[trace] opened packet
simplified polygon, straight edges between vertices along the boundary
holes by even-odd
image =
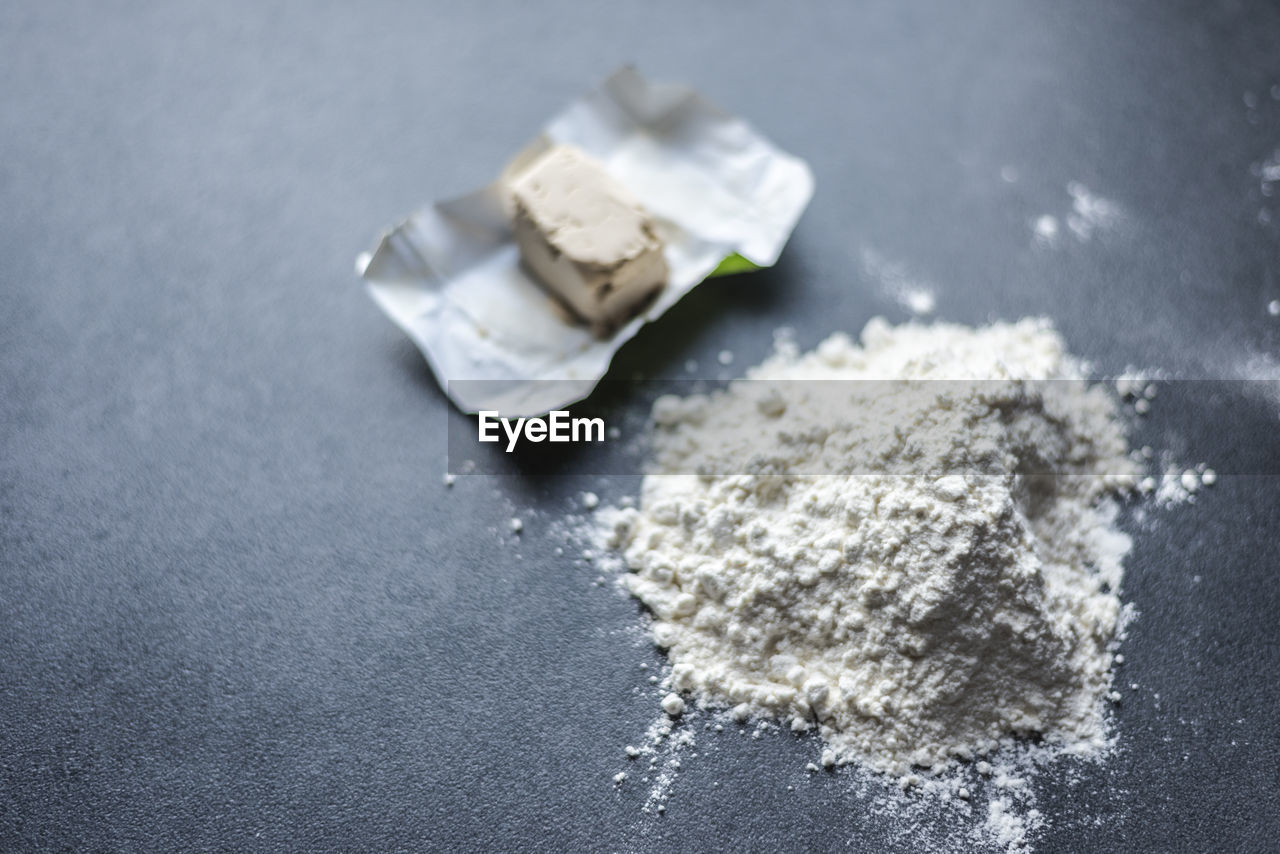
[[[771,144],[743,121],[724,112],[686,86],[651,82],[627,66],[556,116],[494,182],[468,195],[428,205],[383,235],[373,252],[360,255],[356,268],[376,303],[417,344],[449,398],[464,412],[495,410],[509,416],[542,414],[585,398],[606,373],[613,354],[647,322],[660,316],[693,287],[711,275],[773,265],[814,192],[813,176],[806,163]],[[603,339],[579,322],[525,270],[513,233],[508,177],[554,144],[572,145],[599,161],[607,173],[636,197],[657,223],[669,274],[666,285],[643,310]]]

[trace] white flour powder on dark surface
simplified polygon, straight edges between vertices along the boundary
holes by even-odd
[[[638,506],[597,510],[603,540],[625,560],[624,584],[653,612],[652,637],[668,653],[671,669],[662,687],[730,720],[763,720],[820,734],[824,747],[811,769],[851,763],[974,810],[982,839],[1008,850],[1024,849],[1042,820],[1022,773],[1058,755],[1101,757],[1110,745],[1106,717],[1116,650],[1127,617],[1119,596],[1129,538],[1115,527],[1116,499],[1140,486],[1142,471],[1129,450],[1119,403],[1108,388],[1083,382],[1084,370],[1046,320],[1027,320],[975,328],[949,324],[891,326],[873,319],[857,343],[839,333],[804,355],[784,341],[772,357],[721,392],[659,399],[653,411],[653,471],[645,477]],[[919,380],[908,394],[885,396],[886,383],[871,380]],[[999,778],[979,804],[965,780]]]

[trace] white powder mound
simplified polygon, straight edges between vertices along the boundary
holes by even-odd
[[[711,707],[734,707],[735,716],[778,720],[796,730],[818,728],[835,763],[857,762],[915,784],[914,767],[940,773],[956,760],[986,755],[1018,735],[1037,735],[1046,750],[1092,755],[1106,746],[1103,707],[1110,689],[1112,652],[1125,615],[1118,595],[1129,538],[1114,527],[1114,498],[1139,481],[1116,403],[1104,388],[1081,382],[1082,370],[1046,320],[973,328],[947,324],[890,326],[877,318],[863,330],[860,345],[837,333],[806,355],[784,342],[774,356],[722,392],[659,400],[654,408],[655,472],[645,477],[639,507],[597,514],[629,567],[628,588],[654,612],[653,635],[672,663],[671,687]],[[910,393],[886,394],[884,379],[994,381],[912,383]]]

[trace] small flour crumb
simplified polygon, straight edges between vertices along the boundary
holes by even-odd
[[[581,502],[583,507],[588,510],[593,510],[597,508],[599,504],[599,498],[596,493],[588,491],[583,493],[581,497]]]
[[[904,292],[903,301],[911,313],[918,315],[925,315],[933,313],[936,308],[936,298],[932,292],[920,289],[914,289]]]
[[[512,532],[519,535],[523,530],[524,526],[522,520],[514,516],[509,523],[509,527]]]
[[[982,829],[985,836],[1009,851],[1026,851],[1028,831],[1039,826],[1039,813],[1033,810],[1025,813],[1020,812],[1012,800],[1004,797],[992,798],[988,806],[988,814],[986,822]]]
[[[1155,504],[1159,507],[1170,507],[1188,503],[1194,503],[1196,499],[1196,494],[1201,483],[1201,477],[1192,469],[1179,470],[1175,468],[1171,468],[1160,478],[1154,494]]]
[[[732,351],[726,349],[720,351],[717,357],[717,361],[722,365],[727,366],[733,363],[734,357]]]
[[[671,717],[678,717],[684,712],[684,702],[678,694],[673,693],[669,693],[661,700],[661,707],[666,714]]]
[[[443,476],[443,483],[446,488],[451,487],[455,484],[456,477],[453,473],[445,473]]]

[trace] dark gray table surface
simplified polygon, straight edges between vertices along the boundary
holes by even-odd
[[[620,352],[615,375],[673,376],[729,347],[739,369],[765,356],[774,327],[790,323],[805,346],[874,317],[908,318],[860,263],[868,247],[936,285],[939,317],[970,323],[1042,313],[1104,374],[1137,364],[1192,377],[1276,376],[1280,323],[1265,307],[1280,296],[1280,202],[1265,196],[1256,168],[1280,143],[1280,8],[1266,4],[1173,2],[1111,4],[937,3],[234,3],[5,3],[0,14],[0,847],[4,850],[916,850],[963,829],[943,821],[910,827],[873,813],[846,774],[805,776],[813,739],[703,735],[661,818],[641,814],[643,787],[610,784],[656,707],[639,664],[662,662],[639,632],[640,610],[555,549],[564,543],[553,527],[585,487],[615,499],[637,484],[585,474],[464,478],[444,489],[445,423],[461,427],[414,349],[358,288],[351,266],[379,229],[422,203],[479,185],[555,110],[628,59],[652,76],[689,82],[812,164],[819,190],[776,270],[704,285]],[[1275,851],[1280,845],[1279,485],[1274,404],[1241,394],[1214,404],[1157,407],[1155,418],[1186,460],[1233,472],[1197,502],[1137,523],[1124,596],[1138,608],[1122,679],[1141,683],[1115,711],[1121,749],[1107,764],[1045,774],[1035,786],[1049,824],[1038,851]],[[1029,223],[1069,212],[1072,180],[1121,205],[1123,223],[1090,239],[1037,247]],[[519,540],[504,527],[515,512],[527,521]]]

